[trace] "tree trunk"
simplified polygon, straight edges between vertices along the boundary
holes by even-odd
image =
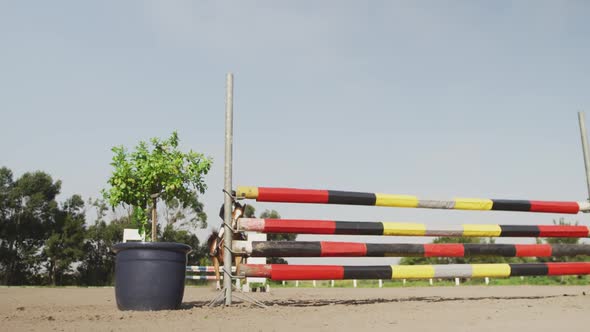
[[[157,228],[157,196],[155,197],[153,197],[152,212],[152,242],[156,242]]]
[[[55,286],[55,262],[51,259],[50,258],[48,271],[49,283],[50,285]]]

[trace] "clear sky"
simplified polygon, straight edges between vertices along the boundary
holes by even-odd
[[[235,184],[350,190],[418,195],[426,199],[465,197],[564,200],[582,200],[587,198],[576,112],[590,109],[590,3],[586,1],[328,1],[1,1],[0,10],[0,163],[18,174],[40,169],[63,181],[62,199],[74,193],[97,198],[110,172],[111,147],[120,144],[131,147],[141,140],[178,130],[183,146],[212,156],[216,162],[207,179],[209,190],[202,198],[212,226],[218,226],[217,210],[222,201],[225,73],[235,72]],[[551,223],[558,215],[499,212],[474,212],[361,207],[270,204],[254,204],[258,211],[274,207],[284,218],[329,218],[359,220],[477,223]],[[407,238],[341,237],[330,239],[373,242],[409,240]],[[566,220],[588,224],[588,216],[567,216]],[[299,239],[318,239],[310,235]]]

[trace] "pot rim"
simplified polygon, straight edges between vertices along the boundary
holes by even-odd
[[[191,252],[192,248],[186,244],[171,242],[127,242],[123,243],[118,243],[113,246],[112,250],[115,254],[120,252],[124,250],[134,249],[155,250],[161,250],[181,252],[187,254]]]

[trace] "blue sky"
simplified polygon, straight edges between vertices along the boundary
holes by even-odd
[[[75,193],[97,197],[110,172],[111,147],[117,145],[134,146],[139,140],[179,131],[183,146],[212,156],[216,162],[207,179],[209,190],[202,198],[212,224],[217,226],[217,209],[222,200],[225,72],[235,72],[235,184],[340,189],[417,195],[424,198],[464,197],[581,200],[587,198],[576,113],[590,107],[590,22],[590,3],[583,1],[373,1],[369,3],[357,1],[108,1],[92,2],[66,1],[8,1],[0,3],[0,163],[17,173],[40,169],[63,181],[62,198]],[[550,223],[558,215],[424,210],[361,207],[266,204],[255,204],[258,211],[275,207],[283,217],[435,222],[507,223]],[[409,239],[357,238],[341,237],[337,240],[370,241],[400,241]],[[565,218],[588,225],[586,216]]]

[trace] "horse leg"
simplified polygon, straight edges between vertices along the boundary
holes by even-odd
[[[242,263],[242,258],[241,256],[237,256],[235,257],[236,273],[234,274],[239,275],[240,271],[240,266]]]
[[[219,261],[217,257],[212,257],[213,262],[214,266],[215,277],[216,283],[216,290],[220,290],[221,289],[220,282],[219,263]]]
[[[235,256],[234,259],[236,270],[235,275],[239,276],[240,269],[240,265],[242,262],[242,257],[240,256]],[[236,287],[238,287],[238,289],[241,289],[241,281],[240,279],[236,279]]]

